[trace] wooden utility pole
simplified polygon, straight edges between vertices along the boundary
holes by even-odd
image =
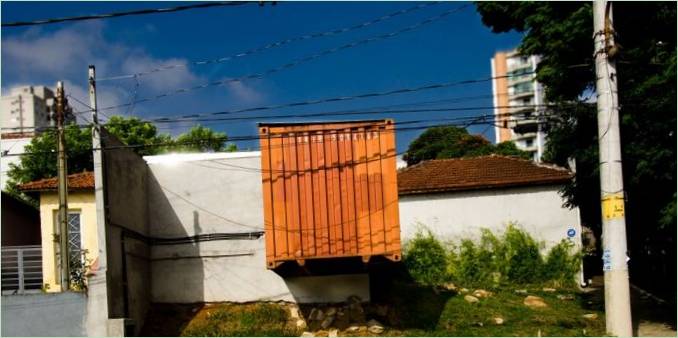
[[[59,80],[57,84],[55,117],[57,129],[57,159],[58,181],[58,187],[59,209],[58,213],[60,252],[61,277],[60,279],[61,291],[65,291],[69,290],[70,278],[68,240],[68,216],[67,193],[68,186],[67,177],[67,163],[64,126],[65,120],[65,109],[66,101],[64,93],[63,83]]]
[[[608,333],[618,336],[632,336],[632,331],[627,250],[625,213],[619,123],[619,112],[616,64],[612,56],[615,49],[612,10],[612,3],[605,0],[595,0],[593,4],[595,57],[598,122],[599,152],[603,239],[603,265],[605,285],[605,299],[606,329]]]

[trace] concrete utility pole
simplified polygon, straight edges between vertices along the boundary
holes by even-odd
[[[59,238],[60,244],[60,249],[61,277],[60,279],[61,291],[66,291],[69,289],[70,279],[69,256],[68,247],[68,216],[67,193],[68,186],[67,177],[67,163],[64,126],[65,118],[65,109],[66,101],[64,93],[63,82],[57,81],[56,106],[55,116],[57,128],[57,159],[58,181],[58,187],[59,207],[58,218],[60,234]]]
[[[610,51],[615,48],[612,11],[612,3],[605,0],[595,0],[593,4],[595,57],[598,121],[599,151],[603,240],[603,265],[605,284],[605,297],[606,329],[608,333],[618,336],[632,336],[632,331],[627,250],[623,179],[620,140],[616,66],[614,60],[610,59]]]

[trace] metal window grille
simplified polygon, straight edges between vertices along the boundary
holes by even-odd
[[[41,246],[36,245],[32,246],[21,246],[3,247],[1,253],[2,260],[1,277],[1,283],[2,293],[23,293],[29,290],[37,290],[41,289],[43,280],[42,275],[42,261]]]

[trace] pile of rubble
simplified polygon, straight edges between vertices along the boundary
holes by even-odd
[[[350,336],[362,336],[379,335],[385,331],[385,326],[379,322],[376,318],[381,318],[385,319],[389,314],[389,307],[385,305],[365,303],[357,296],[349,296],[345,303],[335,304],[326,304],[304,305],[300,308],[295,305],[290,306],[290,317],[295,322],[298,329],[304,331],[301,337],[327,337]]]

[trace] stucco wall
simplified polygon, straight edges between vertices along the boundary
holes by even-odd
[[[85,326],[86,320],[86,308],[87,296],[83,293],[76,293],[68,292],[66,293],[34,294],[7,296],[2,296],[1,314],[2,318],[2,336],[86,336]]]
[[[436,194],[411,195],[401,196],[399,201],[402,239],[406,241],[414,236],[420,224],[425,226],[442,239],[452,240],[464,237],[478,237],[481,228],[487,228],[497,232],[503,231],[509,222],[514,222],[526,230],[536,238],[545,242],[547,248],[566,238],[568,229],[572,228],[576,230],[575,243],[580,246],[580,222],[578,209],[570,209],[563,206],[564,201],[558,192],[560,185],[470,191]]]
[[[369,281],[366,274],[307,277],[284,279],[274,272],[266,269],[265,256],[265,240],[262,238],[208,241],[176,245],[154,245],[151,250],[152,272],[152,298],[154,302],[196,302],[278,300],[306,302],[325,301],[343,301],[349,294],[356,294],[369,300]],[[146,157],[149,167],[149,211],[150,230],[152,237],[169,238],[183,237],[203,234],[256,232],[263,231],[263,207],[259,152],[225,154],[189,154]]]
[[[149,227],[147,195],[147,167],[145,161],[129,148],[115,148],[123,144],[102,128],[102,147],[112,148],[103,152],[103,175],[106,212],[105,218],[106,228],[107,280],[108,311],[110,318],[129,318],[133,320],[136,334],[141,328],[150,304],[150,266],[149,261],[150,249],[143,237],[149,235]]]
[[[42,192],[40,196],[41,241],[43,257],[42,261],[43,277],[43,284],[50,287],[46,291],[53,292],[60,292],[60,285],[56,267],[57,265],[56,250],[59,244],[54,241],[54,236],[57,225],[57,218],[59,206],[58,201],[58,194],[55,192]],[[96,228],[96,214],[94,196],[94,191],[73,191],[68,194],[68,205],[69,211],[75,211],[80,213],[81,231],[83,249],[87,251],[86,257],[87,261],[93,262],[97,259],[98,247],[98,240]]]

